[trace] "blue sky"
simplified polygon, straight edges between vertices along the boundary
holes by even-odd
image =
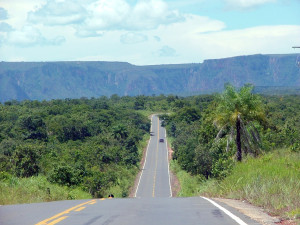
[[[262,54],[277,54],[300,53],[298,50],[294,50],[290,47],[300,44],[300,0],[166,0],[7,0],[0,0],[0,61],[71,61],[78,60],[123,61],[138,65],[181,63],[198,63],[206,59],[230,57],[239,55]]]

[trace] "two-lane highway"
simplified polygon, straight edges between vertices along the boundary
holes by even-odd
[[[171,191],[169,171],[168,152],[167,148],[166,133],[165,128],[161,127],[159,119],[157,116],[153,116],[151,122],[152,120],[151,129],[151,137],[147,148],[146,157],[144,165],[139,182],[136,192],[136,197],[140,198],[151,197],[171,197]],[[161,143],[160,140],[164,140]]]
[[[148,144],[146,158],[140,178],[138,187],[136,191],[136,198],[118,199],[100,199],[86,200],[64,201],[4,206],[0,206],[0,225],[105,225],[199,225],[256,225],[260,224],[256,222],[235,210],[220,203],[218,204],[212,200],[200,197],[184,198],[171,198],[171,193],[168,162],[166,136],[165,129],[160,126],[160,122],[157,116],[152,116],[152,122],[151,131],[153,135]],[[160,142],[159,139],[164,139],[164,142]]]

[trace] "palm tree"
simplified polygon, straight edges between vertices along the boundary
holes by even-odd
[[[220,130],[217,136],[218,139],[222,133],[227,129],[230,128],[231,132],[231,137],[234,131],[236,132],[236,141],[237,151],[236,156],[238,161],[242,161],[242,135],[245,142],[245,150],[249,149],[249,139],[250,135],[245,126],[251,123],[251,121],[260,121],[264,120],[264,112],[263,108],[262,103],[258,95],[252,94],[253,86],[249,84],[244,85],[238,92],[231,84],[227,84],[223,93],[217,97],[217,102],[216,113],[214,123]],[[259,139],[258,132],[252,131],[252,137],[258,141]]]

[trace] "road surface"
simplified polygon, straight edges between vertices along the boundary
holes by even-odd
[[[168,154],[166,137],[166,133],[165,128],[161,127],[159,119],[157,116],[153,116],[151,122],[152,120],[151,129],[151,137],[147,148],[145,164],[143,168],[142,172],[137,189],[136,193],[136,197],[140,198],[155,197],[171,197],[171,192],[169,171]],[[164,141],[160,143],[160,139]]]
[[[200,197],[184,198],[172,198],[171,194],[166,142],[165,137],[165,130],[161,127],[157,116],[153,116],[151,129],[152,135],[148,145],[146,157],[135,198],[119,199],[102,199],[63,201],[5,206],[0,206],[0,225],[52,225],[56,224],[61,225],[162,225],[199,225],[234,225],[238,224],[243,225],[258,225],[259,223],[253,221],[249,218],[233,209],[220,203],[216,203],[209,199]],[[159,139],[164,139],[164,142],[159,142]]]

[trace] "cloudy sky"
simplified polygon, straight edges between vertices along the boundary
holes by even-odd
[[[123,61],[138,65],[178,63],[197,63],[207,59],[254,54],[273,54],[300,53],[290,47],[300,44],[300,0],[0,0],[0,61],[71,61],[78,60]]]

